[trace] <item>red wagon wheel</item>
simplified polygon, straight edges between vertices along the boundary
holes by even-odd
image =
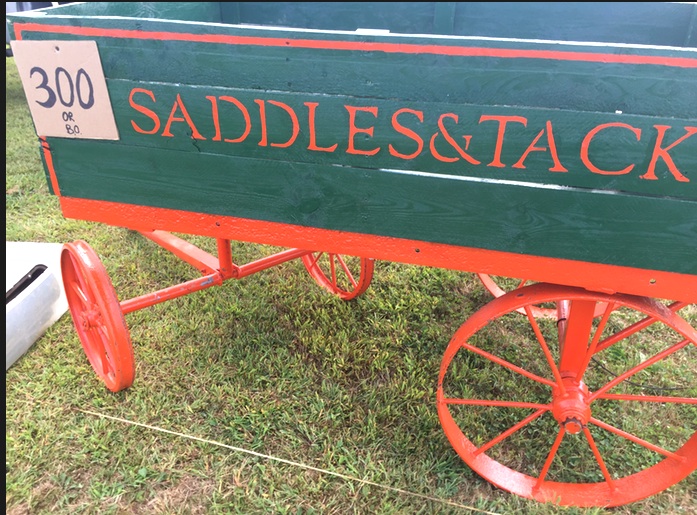
[[[309,273],[320,286],[344,300],[354,299],[366,291],[372,280],[374,268],[374,260],[324,252],[313,252],[302,257],[302,262]]]
[[[540,501],[579,506],[614,506],[626,504],[653,495],[688,477],[697,467],[697,376],[694,364],[697,356],[697,331],[673,310],[684,304],[667,307],[657,301],[633,296],[593,293],[586,290],[540,283],[515,290],[495,299],[468,319],[452,338],[442,359],[437,392],[437,409],[445,434],[462,459],[480,475],[503,490]],[[555,321],[534,318],[532,306],[552,302],[569,314],[559,329]],[[529,331],[521,331],[518,310],[526,312]],[[605,306],[601,318],[593,316],[599,302]]]
[[[485,287],[493,296],[497,298],[514,289],[518,289],[534,283],[526,279],[518,279],[508,278],[479,273],[477,275]],[[556,307],[541,306],[529,306],[533,314],[536,318],[556,318],[557,314]],[[602,316],[604,309],[604,305],[600,302],[596,307],[596,316]],[[521,308],[517,310],[520,314],[525,314],[525,310]]]
[[[66,295],[73,322],[84,350],[93,369],[110,391],[117,392],[131,386],[134,380],[135,372],[133,351],[129,333],[116,293],[104,267],[96,253],[86,242],[78,240],[64,245],[61,255],[61,270]]]

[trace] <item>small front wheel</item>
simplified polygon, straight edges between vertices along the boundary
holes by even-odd
[[[317,283],[331,293],[337,295],[343,300],[352,300],[366,291],[372,280],[374,268],[374,260],[324,252],[313,252],[302,257],[302,262],[309,273]]]
[[[104,267],[96,253],[86,242],[79,240],[64,245],[61,255],[61,270],[65,292],[73,322],[84,350],[93,369],[110,391],[117,392],[132,386],[135,375],[134,356],[129,332],[116,293]]]

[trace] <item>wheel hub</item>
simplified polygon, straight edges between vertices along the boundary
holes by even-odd
[[[563,378],[564,392],[557,388],[553,394],[552,413],[555,418],[568,434],[576,434],[582,431],[590,419],[591,415],[588,387],[581,381],[577,381],[571,378]]]
[[[82,325],[84,329],[88,330],[98,326],[100,323],[100,316],[101,314],[98,308],[94,307],[93,308],[84,310],[82,313]]]

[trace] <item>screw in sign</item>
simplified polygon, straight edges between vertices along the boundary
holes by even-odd
[[[21,41],[11,42],[14,57],[38,136],[92,139],[118,140],[119,136],[97,47],[96,41]]]

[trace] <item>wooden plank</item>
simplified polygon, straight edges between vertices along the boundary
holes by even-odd
[[[240,18],[243,23],[274,26],[314,29],[353,31],[360,28],[369,29],[382,29],[400,33],[415,33],[428,34],[433,33],[434,2],[412,2],[400,5],[392,2],[240,2]]]
[[[85,146],[76,141],[66,141],[54,154],[62,195],[247,218],[323,228],[543,256],[693,274],[697,274],[697,202],[577,189],[506,183],[313,164],[292,163],[96,143]]]
[[[687,33],[691,6],[678,3],[640,2],[466,2],[456,18],[455,33],[480,36],[577,41],[597,41],[617,43],[682,46]]]
[[[144,30],[175,30],[181,32],[152,32],[165,40],[172,37],[207,38],[206,34],[181,35],[183,29],[200,32],[203,25],[173,25],[162,22],[127,20],[122,23],[133,32],[111,31],[105,36],[25,32],[24,39],[97,39],[107,78],[170,83],[200,84],[248,89],[332,94],[374,98],[397,98],[416,101],[449,101],[455,103],[509,105],[602,112],[615,112],[696,119],[697,103],[691,87],[697,80],[697,52],[638,48],[548,44],[521,42],[472,41],[344,35],[327,42],[328,35],[260,31],[222,27],[216,30],[232,38],[240,36],[262,37],[283,41],[285,37],[302,38],[331,47],[334,40],[356,46],[348,50],[285,47],[238,44],[231,39],[223,43],[208,43],[192,41],[167,41],[167,58],[163,60],[164,41],[136,38]],[[502,57],[511,52],[533,53],[542,51],[561,52],[556,59]],[[444,53],[474,48],[495,52],[491,57],[448,55]],[[361,45],[374,43],[405,49],[412,53],[361,50]],[[611,62],[632,57],[639,60],[657,58],[667,65]],[[692,59],[693,68],[668,67],[669,59]],[[601,62],[573,60],[579,56],[596,56]],[[95,20],[96,26],[114,26],[112,20]]]
[[[663,117],[592,113],[565,110],[370,99],[341,96],[294,94],[196,86],[149,84],[113,80],[109,86],[122,144],[303,163],[338,164],[357,167],[414,170],[443,174],[509,180],[697,199],[697,128],[692,121]],[[664,153],[655,149],[671,148]]]
[[[45,13],[49,17],[53,15],[68,16],[74,16],[79,19],[87,20],[95,16],[116,18],[120,17],[127,18],[158,19],[162,20],[191,21],[205,23],[221,23],[220,7],[223,2],[198,2],[194,3],[188,2],[85,2],[83,3],[73,3],[53,8]]]
[[[208,22],[238,23],[311,29],[354,31],[359,28],[382,29],[404,34],[441,34],[482,37],[582,41],[671,46],[696,46],[692,19],[695,7],[689,3],[673,2],[465,2],[454,3],[434,2],[412,2],[400,4],[389,2],[226,2],[178,3],[91,2],[83,4],[61,6],[47,13],[86,19],[96,16],[152,18]],[[456,6],[450,20],[443,25],[441,12],[449,11],[448,4]]]
[[[405,56],[386,54],[339,53],[335,51],[283,50],[254,47],[235,48],[226,53],[220,46],[175,44],[170,67],[148,64],[156,62],[161,50],[149,50],[151,45],[110,41],[100,46],[107,76],[116,79],[137,80],[146,82],[189,83],[196,77],[196,84],[247,89],[331,94],[373,98],[399,98],[410,101],[449,101],[455,103],[526,106],[555,109],[570,109],[594,112],[613,112],[697,119],[697,101],[690,88],[697,80],[697,69],[677,70],[626,64],[611,64],[476,58],[425,55]],[[185,58],[193,52],[199,56],[194,62]]]

